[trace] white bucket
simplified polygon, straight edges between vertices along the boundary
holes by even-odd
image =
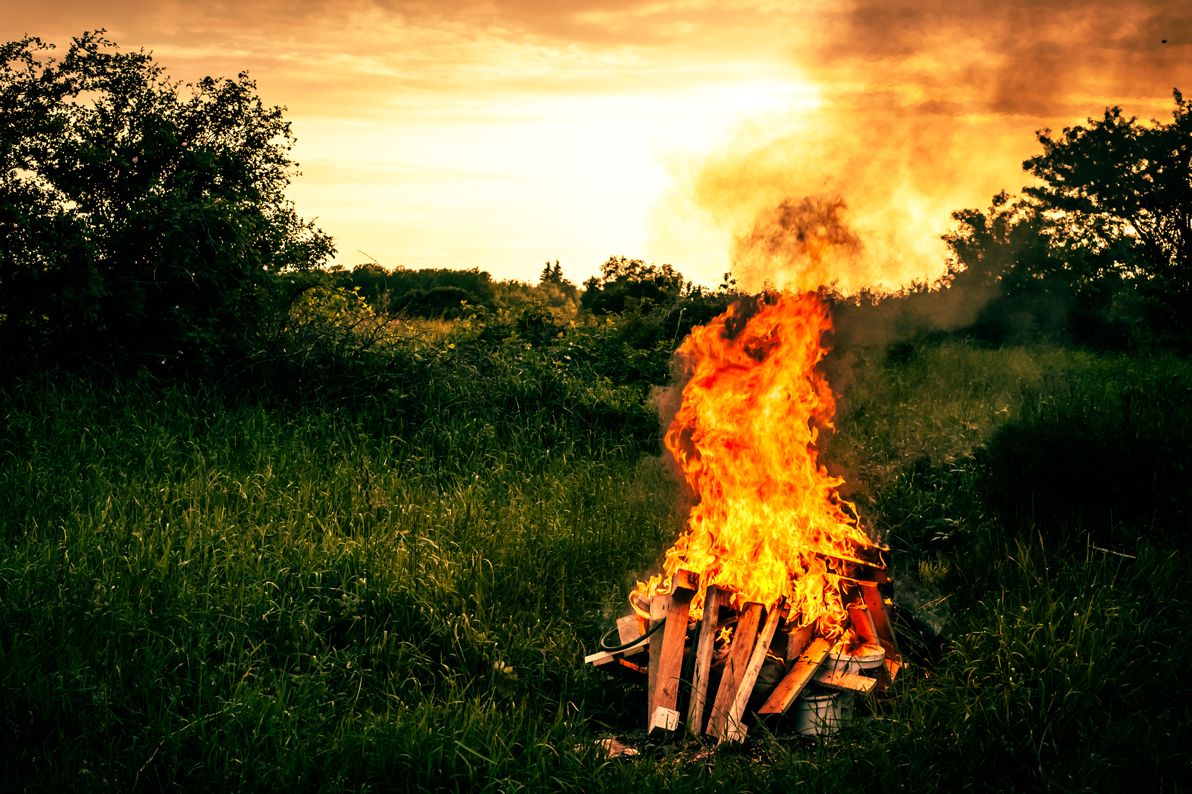
[[[794,729],[800,735],[813,736],[835,733],[845,726],[851,717],[853,694],[848,692],[829,692],[821,690],[813,691],[809,688],[803,692],[794,704],[795,720]]]
[[[884,649],[879,645],[862,645],[855,654],[830,653],[824,663],[824,668],[833,672],[866,675],[873,678],[876,674],[876,670],[884,664]]]

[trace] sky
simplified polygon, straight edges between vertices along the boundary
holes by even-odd
[[[862,0],[729,0],[334,0],[192,1],[6,0],[0,27],[4,42],[30,34],[65,47],[73,36],[102,27],[123,50],[149,50],[173,78],[188,81],[249,72],[266,104],[284,106],[298,142],[293,153],[301,168],[289,191],[298,211],[334,237],[342,266],[375,261],[388,268],[477,267],[500,279],[536,280],[545,262],[559,261],[566,277],[580,284],[612,255],[670,264],[696,282],[715,287],[731,269],[743,285],[809,285],[808,278],[834,281],[845,290],[902,284],[940,274],[947,254],[939,236],[952,228],[952,210],[987,207],[995,193],[1028,185],[1021,161],[1039,152],[1035,131],[1082,123],[1114,104],[1143,119],[1170,120],[1173,87],[1192,93],[1192,4],[1181,2]],[[796,254],[758,259],[744,243],[786,206],[833,207],[833,219],[849,228],[849,254],[812,276]]]

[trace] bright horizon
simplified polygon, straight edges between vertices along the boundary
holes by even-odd
[[[732,240],[748,230],[757,214],[787,197],[840,194],[865,248],[865,259],[838,276],[845,287],[929,277],[941,270],[950,211],[985,206],[1001,188],[1015,193],[1026,181],[1020,162],[1038,151],[1034,130],[1080,123],[1115,103],[1141,118],[1170,119],[1172,87],[1192,92],[1192,14],[1177,3],[978,3],[963,11],[919,2],[791,3],[609,0],[456,2],[248,2],[237,4],[42,2],[15,1],[0,22],[5,42],[33,34],[64,49],[71,37],[101,27],[122,50],[149,50],[172,78],[188,82],[249,71],[265,104],[285,106],[298,142],[293,153],[302,173],[288,190],[300,213],[336,238],[337,262],[347,267],[376,259],[382,266],[479,268],[501,278],[535,281],[545,262],[559,260],[566,277],[580,284],[613,254],[670,264],[698,283],[714,285],[731,266]]]

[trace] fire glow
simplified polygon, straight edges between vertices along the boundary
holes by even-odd
[[[694,330],[677,353],[691,376],[683,390],[682,404],[664,439],[699,500],[690,511],[687,529],[665,556],[665,573],[637,586],[639,595],[648,597],[669,587],[669,580],[682,569],[700,577],[692,611],[700,609],[707,588],[714,585],[732,594],[734,608],[753,601],[770,606],[783,599],[789,608],[789,622],[814,628],[816,634],[842,647],[854,641],[839,586],[844,564],[861,561],[857,554],[875,546],[858,526],[855,507],[836,492],[843,479],[831,476],[818,460],[816,447],[821,431],[831,429],[835,406],[828,382],[817,366],[827,352],[822,338],[832,328],[827,306],[818,294],[773,293],[753,302],[740,302],[708,325]]]

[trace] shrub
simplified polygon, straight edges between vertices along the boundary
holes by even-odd
[[[294,165],[287,154],[295,141],[280,108],[264,106],[246,73],[228,81],[205,78],[183,92],[145,52],[122,53],[98,32],[75,38],[62,61],[44,56],[52,47],[31,36],[0,46],[0,313],[0,332],[7,343],[2,353],[10,364],[41,365],[78,354],[132,368],[178,364],[189,367],[216,363],[239,348],[247,334],[270,316],[271,281],[278,272],[307,270],[325,261],[334,251],[330,237],[299,217],[284,194]]]

